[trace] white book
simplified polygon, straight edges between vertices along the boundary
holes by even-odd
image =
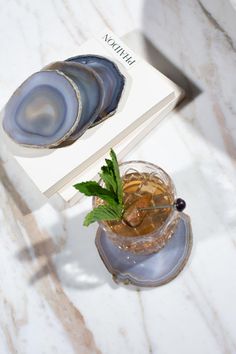
[[[1,132],[6,143],[18,163],[32,180],[41,192],[50,197],[54,194],[59,192],[66,201],[78,200],[75,196],[76,191],[69,186],[76,180],[88,177],[92,178],[96,173],[98,166],[111,147],[115,149],[120,157],[132,147],[132,143],[143,137],[143,132],[147,131],[152,124],[156,124],[168,111],[174,107],[182,94],[181,90],[162,74],[134,53],[118,38],[107,29],[94,38],[88,41],[80,47],[75,55],[94,54],[105,56],[115,62],[126,79],[124,91],[116,113],[102,123],[86,131],[84,135],[71,145],[66,147],[48,150],[40,150],[20,147],[9,139],[3,131]]]

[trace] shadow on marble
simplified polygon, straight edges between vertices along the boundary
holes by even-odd
[[[168,77],[185,89],[187,96],[187,102],[193,101],[188,105],[183,102],[178,108],[184,121],[189,124],[194,131],[219,150],[230,157],[235,164],[236,158],[235,120],[236,108],[236,102],[234,98],[234,93],[236,89],[235,70],[235,52],[234,41],[231,35],[227,30],[227,22],[223,27],[205,7],[201,1],[190,0],[187,7],[184,2],[147,0],[143,2],[142,21],[142,33],[141,46],[147,60]]]
[[[114,289],[118,287],[112,280],[110,275],[106,270],[98,255],[97,250],[94,243],[95,239],[97,225],[95,224],[88,227],[83,227],[83,221],[87,212],[84,212],[68,220],[68,229],[69,231],[67,241],[64,250],[54,258],[54,263],[61,281],[65,286],[73,288],[86,289],[97,287],[102,285],[105,283]]]
[[[114,289],[119,287],[112,281],[111,275],[106,270],[98,255],[94,242],[96,230],[94,227],[86,228],[82,226],[82,222],[86,214],[87,213],[83,213],[74,218],[70,219],[69,226],[71,232],[67,234],[68,237],[63,247],[56,245],[52,239],[47,239],[36,243],[29,247],[26,247],[20,250],[15,256],[22,262],[30,263],[35,259],[42,258],[44,259],[43,266],[29,279],[29,283],[33,285],[42,278],[53,273],[57,275],[64,286],[77,289],[88,289],[97,287],[106,283]]]

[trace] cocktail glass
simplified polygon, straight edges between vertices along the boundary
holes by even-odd
[[[180,214],[176,206],[176,193],[174,185],[169,175],[161,168],[151,163],[143,161],[131,161],[119,164],[123,184],[125,211],[123,220],[119,222],[107,222],[103,221],[98,223],[100,227],[105,232],[107,237],[120,249],[129,252],[142,255],[146,255],[157,252],[164,247],[173,235],[179,222]],[[95,207],[103,202],[96,197],[93,197],[93,207]],[[100,181],[101,186],[104,182]]]

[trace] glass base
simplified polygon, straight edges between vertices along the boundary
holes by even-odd
[[[95,243],[101,258],[109,272],[113,275],[113,279],[116,283],[131,284],[140,287],[156,287],[167,283],[175,278],[185,266],[191,252],[192,246],[192,233],[190,219],[186,214],[182,213],[175,232],[168,242],[159,252],[147,255],[140,255],[125,251],[120,249],[112,243],[112,242],[106,235],[105,231],[99,227],[97,233]]]

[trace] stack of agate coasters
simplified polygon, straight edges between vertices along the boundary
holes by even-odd
[[[118,38],[112,33],[105,29],[101,34],[83,44],[74,56],[49,64],[26,79],[10,98],[2,113],[1,132],[2,137],[8,149],[26,174],[46,197],[50,197],[57,193],[69,204],[75,203],[79,198],[78,192],[71,186],[76,182],[94,177],[99,170],[99,165],[112,146],[121,160],[169,111],[173,109],[182,96],[184,92],[161,73],[135,54]]]

